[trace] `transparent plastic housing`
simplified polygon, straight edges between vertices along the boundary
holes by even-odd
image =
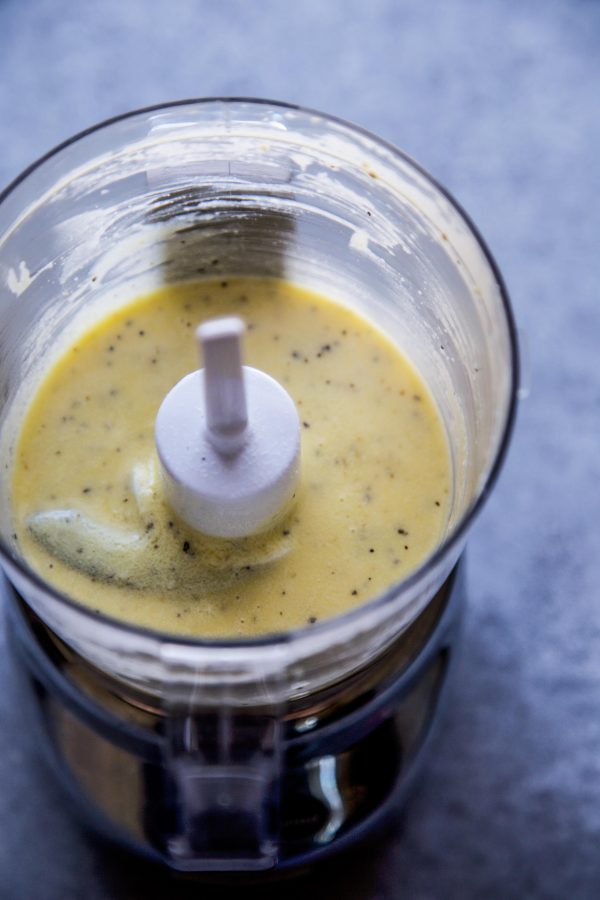
[[[0,381],[2,395],[0,451],[4,475],[0,490],[0,531],[3,568],[24,599],[59,637],[106,674],[172,704],[232,705],[283,704],[339,681],[380,655],[422,611],[455,565],[474,515],[490,488],[506,448],[514,410],[517,376],[515,335],[505,289],[488,252],[464,213],[428,175],[399,151],[358,128],[314,112],[269,102],[242,100],[204,100],[139,111],[96,127],[59,147],[24,173],[0,198]],[[453,465],[453,495],[446,535],[437,549],[413,574],[358,609],[305,629],[248,640],[197,640],[146,630],[100,615],[64,596],[32,571],[11,538],[10,476],[15,442],[25,409],[50,362],[94,320],[136,296],[159,285],[219,273],[282,277],[319,291],[360,312],[391,336],[424,376],[442,413]]]

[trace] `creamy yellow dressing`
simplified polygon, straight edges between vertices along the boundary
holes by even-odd
[[[91,608],[146,627],[198,636],[235,636],[261,634],[302,626],[340,613],[366,601],[414,569],[441,539],[449,510],[451,473],[448,448],[439,413],[419,374],[383,334],[359,316],[321,296],[275,279],[234,278],[169,286],[140,299],[98,323],[52,365],[32,400],[18,441],[12,489],[15,536],[23,554],[45,579]],[[181,524],[163,501],[153,439],[154,419],[163,397],[182,376],[198,367],[193,331],[203,319],[235,312],[247,322],[245,363],[265,370],[283,384],[296,403],[302,424],[302,482],[291,512],[269,534],[233,541],[210,540]]]

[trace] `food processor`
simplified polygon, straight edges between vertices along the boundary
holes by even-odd
[[[175,103],[122,115],[72,138],[29,168],[0,197],[0,382],[2,389],[0,452],[4,475],[0,488],[0,545],[9,641],[31,726],[56,772],[90,823],[113,840],[179,871],[252,874],[284,871],[309,864],[363,837],[399,803],[411,783],[438,716],[455,655],[464,590],[463,551],[469,527],[493,485],[508,444],[514,416],[518,370],[515,331],[506,290],[489,252],[464,212],[432,178],[397,149],[357,127],[318,112],[262,100],[208,99]],[[329,296],[382,329],[419,370],[437,403],[447,435],[452,468],[452,498],[446,530],[436,549],[412,574],[348,613],[293,631],[243,639],[200,639],[145,629],[95,612],[46,583],[21,554],[11,526],[11,468],[20,422],[47,364],[91,324],[134,298],[161,285],[218,276],[277,276]]]

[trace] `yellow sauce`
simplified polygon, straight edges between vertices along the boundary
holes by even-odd
[[[419,374],[381,332],[357,315],[323,297],[275,279],[238,278],[168,286],[125,307],[94,326],[49,369],[29,407],[17,445],[12,490],[14,529],[22,554],[47,581],[94,610],[151,628],[197,636],[237,636],[262,634],[304,626],[360,605],[419,565],[442,538],[448,514],[451,476],[448,448],[439,413]],[[245,363],[266,371],[282,383],[296,403],[302,425],[302,482],[292,511],[269,534],[233,541],[208,539],[179,522],[163,500],[153,438],[154,421],[160,402],[175,382],[198,366],[193,332],[202,319],[233,313],[243,316],[247,324]]]

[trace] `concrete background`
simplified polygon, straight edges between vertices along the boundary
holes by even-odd
[[[76,131],[128,109],[177,98],[222,94],[264,96],[313,106],[359,123],[404,148],[446,185],[476,221],[503,271],[529,351],[532,395],[521,406],[515,439],[503,475],[470,540],[470,599],[463,652],[444,726],[418,791],[393,837],[312,879],[255,894],[264,897],[415,898],[594,898],[600,895],[600,545],[598,536],[600,367],[600,4],[594,0],[300,0],[290,3],[274,0],[103,0],[0,0],[0,184],[4,185],[36,157]],[[95,845],[61,807],[61,797],[28,751],[0,645],[0,899],[39,900],[213,896],[213,892],[177,889],[164,877]]]

